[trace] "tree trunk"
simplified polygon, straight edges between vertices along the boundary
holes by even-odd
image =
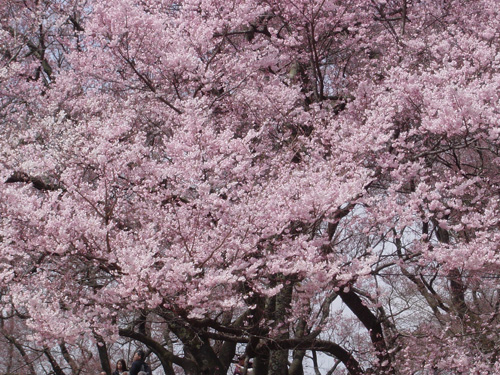
[[[274,315],[275,324],[283,331],[278,336],[279,339],[289,339],[289,325],[284,321],[284,317],[289,315],[288,314],[291,304],[293,289],[293,283],[285,279],[283,282],[283,287],[276,297],[276,301]],[[282,350],[272,351],[270,357],[269,370],[268,375],[288,375],[288,349]]]
[[[97,344],[96,344],[98,352],[102,370],[108,375],[111,375],[112,370],[111,369],[109,357],[108,355],[106,343],[102,337],[96,334],[95,337],[97,341]]]

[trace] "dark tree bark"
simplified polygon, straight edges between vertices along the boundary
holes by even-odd
[[[385,340],[381,323],[368,307],[363,302],[359,296],[354,292],[352,290],[346,291],[341,288],[337,293],[341,297],[343,301],[356,316],[369,332],[372,344],[374,345],[379,362],[379,374],[395,374],[394,369],[392,366],[391,360]]]
[[[104,340],[101,336],[97,335],[95,335],[97,343],[96,345],[99,356],[100,361],[102,370],[108,375],[111,375],[111,371],[112,372],[109,358],[106,344]]]
[[[44,353],[47,358],[48,359],[55,374],[56,375],[66,375],[65,373],[57,362],[48,348],[44,348]]]
[[[275,309],[273,316],[276,325],[282,326],[280,329],[284,331],[279,335],[279,339],[289,339],[288,323],[284,323],[284,317],[288,315],[287,313],[291,305],[293,289],[293,283],[284,279],[283,283],[283,287],[276,297]],[[288,352],[287,348],[282,350],[275,350],[270,353],[269,366],[268,375],[288,375]]]

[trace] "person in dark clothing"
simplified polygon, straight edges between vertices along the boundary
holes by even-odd
[[[137,350],[134,355],[133,360],[131,367],[129,371],[129,375],[152,375],[152,372],[150,368],[145,362],[145,352],[142,350]],[[140,373],[144,373],[145,374],[140,374]]]
[[[128,371],[126,363],[124,359],[120,359],[116,364],[116,368],[112,375],[120,375],[123,373]]]

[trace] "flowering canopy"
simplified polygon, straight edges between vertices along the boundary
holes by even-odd
[[[23,316],[37,342],[71,342],[80,337],[115,339],[119,334],[143,342],[159,357],[166,375],[182,370],[189,374],[227,372],[236,351],[243,349],[259,374],[303,374],[308,351],[330,353],[349,374],[411,374],[424,371],[485,374],[495,371],[499,347],[499,180],[500,4],[495,0],[291,0],[191,0],[181,1],[159,0],[8,0],[0,3],[0,165],[0,282],[6,315]],[[178,339],[178,348],[163,344],[163,337]]]

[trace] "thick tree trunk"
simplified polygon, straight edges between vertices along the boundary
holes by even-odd
[[[379,365],[379,375],[385,374],[390,375],[395,373],[385,340],[381,323],[377,318],[363,302],[357,294],[351,290],[345,291],[341,288],[337,294],[341,297],[343,301],[362,323],[369,332],[370,337],[377,354]]]
[[[306,352],[306,350],[293,350],[293,359],[288,371],[289,375],[304,375],[303,362]],[[295,331],[295,337],[298,339],[304,337],[307,326],[306,320],[301,319],[296,326]]]
[[[259,353],[255,356],[253,364],[254,374],[255,375],[268,375],[269,368],[270,354],[268,350],[264,348],[263,350],[259,351]]]
[[[305,350],[294,350],[293,355],[293,359],[288,371],[289,375],[304,375],[303,362],[306,352]]]
[[[110,362],[107,350],[107,347],[105,342],[101,336],[97,335],[95,335],[97,342],[97,344],[96,344],[102,369],[107,375],[111,375],[112,370],[111,369]]]
[[[208,339],[204,338],[188,327],[177,323],[170,323],[170,327],[172,331],[183,343],[185,352],[190,354],[192,358],[197,364],[198,373],[205,375],[214,375],[218,372],[227,372],[227,368],[225,368],[212,348]]]
[[[293,289],[293,283],[285,279],[283,281],[283,287],[276,297],[274,316],[274,320],[277,327],[282,331],[278,336],[279,339],[289,339],[289,324],[284,321],[284,319],[288,314],[291,304]],[[288,375],[288,349],[282,350],[271,351],[268,375]]]

